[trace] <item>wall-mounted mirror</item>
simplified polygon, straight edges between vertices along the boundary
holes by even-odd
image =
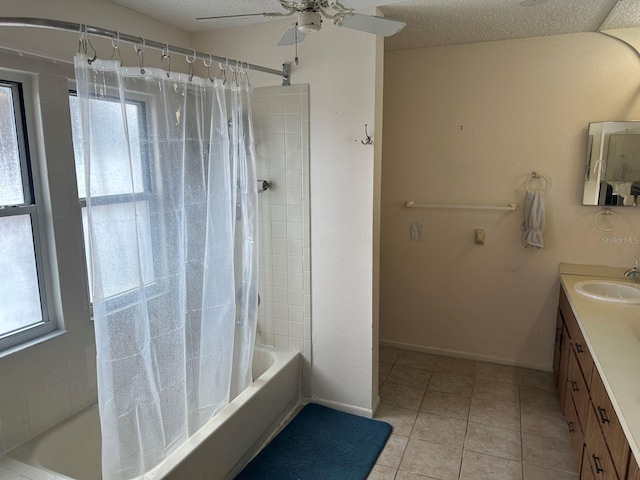
[[[633,206],[640,205],[640,150],[640,121],[625,121],[623,122],[612,122],[590,123],[588,133],[588,142],[583,205],[620,206]]]

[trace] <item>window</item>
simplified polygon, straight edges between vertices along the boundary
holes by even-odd
[[[121,104],[108,98],[92,98],[91,114],[99,117],[100,128],[92,130],[92,172],[93,186],[92,213],[102,256],[106,255],[110,261],[101,263],[110,269],[103,273],[103,297],[127,305],[127,294],[138,286],[137,282],[130,280],[137,278],[138,261],[137,257],[139,248],[147,254],[142,263],[142,277],[148,285],[155,279],[152,257],[154,247],[150,206],[150,189],[149,154],[146,144],[146,104],[141,101],[127,102],[126,108],[129,148],[123,147],[123,143],[110,140],[124,136]],[[82,140],[79,99],[72,91],[69,97],[72,125],[78,192],[81,206],[91,302],[93,298],[92,274],[88,236],[85,175],[85,170],[80,148]],[[133,235],[130,221],[133,211],[136,219],[137,236]],[[134,168],[129,168],[130,161]]]
[[[25,95],[29,95],[30,79],[27,75],[18,75],[1,72],[0,77],[0,270],[2,279],[0,290],[0,350],[12,346],[53,330],[56,326],[48,312],[46,294],[46,261],[40,239],[38,212],[39,193],[36,168],[38,163],[31,161],[29,147]]]

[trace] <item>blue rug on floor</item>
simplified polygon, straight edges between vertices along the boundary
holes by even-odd
[[[337,411],[317,404],[307,404],[297,415],[244,469],[234,480],[366,480],[388,438],[393,428],[387,423]]]

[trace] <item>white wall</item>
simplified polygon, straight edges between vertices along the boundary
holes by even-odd
[[[321,32],[307,37],[299,47],[300,65],[293,67],[292,80],[293,84],[310,84],[311,210],[313,345],[312,396],[328,403],[337,403],[366,414],[372,411],[373,369],[372,361],[373,337],[373,236],[374,148],[360,143],[364,135],[364,123],[373,126],[375,118],[376,58],[376,38],[370,35],[338,28],[325,21]],[[273,21],[261,25],[193,35],[193,46],[199,50],[275,68],[294,59],[294,47],[276,47],[277,43],[289,22]],[[278,85],[278,78],[250,71],[251,82],[255,85]]]
[[[637,53],[619,41],[594,33],[576,34],[446,47],[387,52],[385,63],[383,199],[382,213],[381,339],[388,342],[457,355],[550,369],[558,291],[558,266],[562,262],[631,266],[640,249],[636,243],[605,244],[606,238],[640,237],[640,209],[617,209],[621,225],[615,232],[603,233],[592,222],[600,208],[581,206],[588,122],[640,119],[640,64]],[[524,207],[524,182],[535,169],[549,177],[550,187],[545,197],[547,218],[544,249],[525,248],[521,239],[522,208],[516,213],[455,210],[405,209],[402,202],[504,205],[515,201]],[[409,243],[409,223],[423,223],[424,241]],[[474,245],[474,228],[486,228],[486,245]]]

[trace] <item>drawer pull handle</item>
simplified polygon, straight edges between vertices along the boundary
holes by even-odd
[[[604,471],[600,463],[600,459],[595,454],[591,454],[593,459],[596,472],[596,474],[605,472]]]
[[[578,353],[582,353],[584,352],[583,348],[581,344],[576,343],[575,346],[576,344],[576,349]]]
[[[575,430],[573,423],[574,422],[568,421],[567,422],[567,423],[569,430],[570,433],[573,433]]]
[[[575,391],[579,391],[579,389],[577,383],[575,381],[571,381],[572,389],[572,391],[577,392]]]
[[[599,406],[598,406],[597,410],[598,410],[600,417],[601,423],[605,424],[610,422],[606,413],[606,411],[603,407]]]

